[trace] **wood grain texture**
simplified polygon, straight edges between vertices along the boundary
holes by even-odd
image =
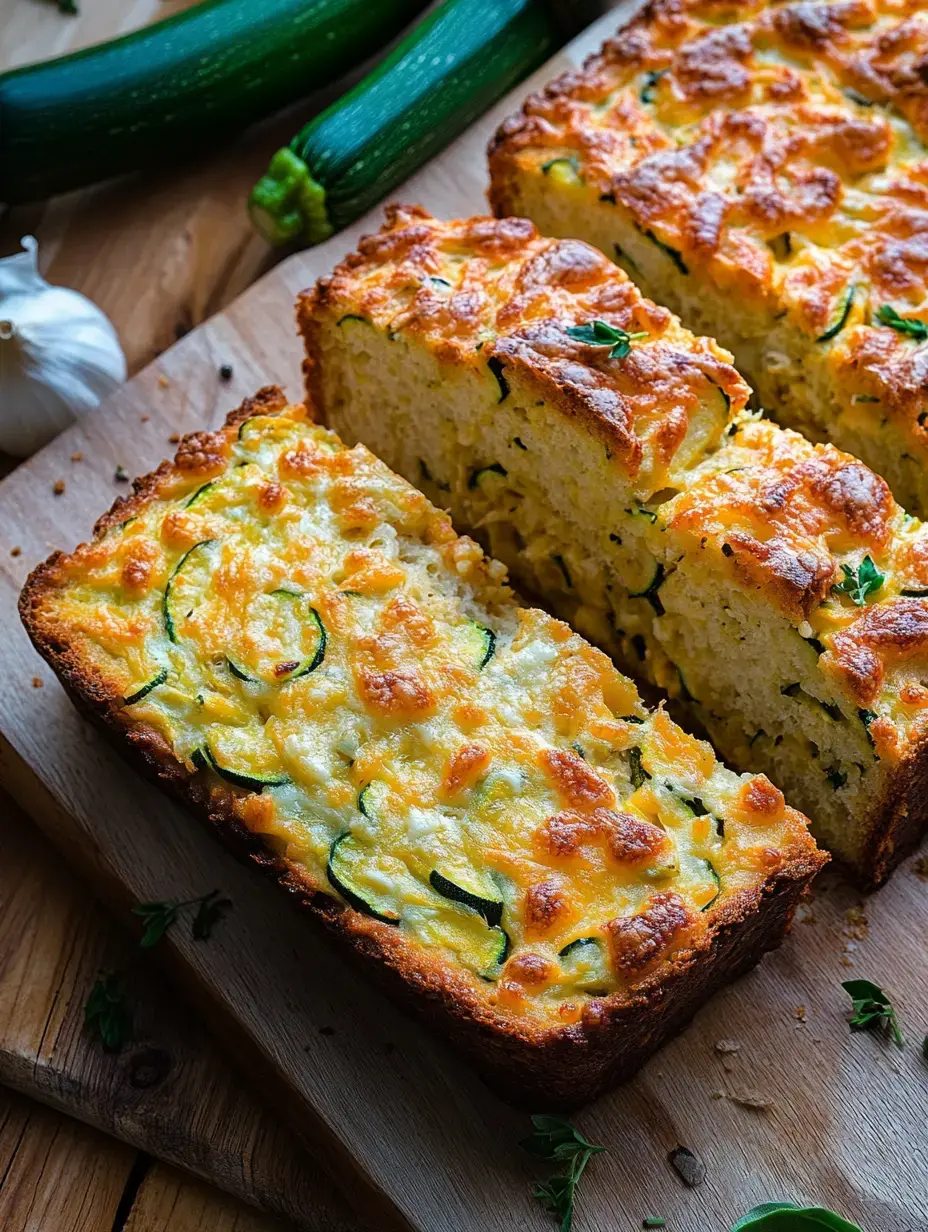
[[[0,1088],[0,1226],[4,1232],[286,1232],[290,1225],[244,1206],[235,1199],[135,1151],[52,1110]]]
[[[11,801],[0,828],[0,1081],[161,1158],[176,1162],[257,1207],[283,1215],[306,1232],[345,1232],[358,1226],[326,1177],[276,1116],[257,1100],[250,1086],[218,1056],[205,1031],[137,944],[138,920],[123,920],[129,929],[117,927]],[[108,1053],[83,1029],[83,1005],[101,969],[127,971],[135,1022],[132,1042],[120,1054]]]
[[[117,908],[125,911],[132,900],[194,894],[221,883],[235,901],[235,911],[208,948],[174,935],[163,953],[223,1043],[257,1074],[278,1110],[309,1140],[330,1145],[333,1170],[344,1180],[358,1174],[351,1196],[384,1228],[414,1228],[421,1232],[469,1232],[497,1226],[520,1232],[552,1226],[529,1196],[534,1168],[515,1146],[526,1120],[498,1102],[452,1054],[353,976],[275,889],[232,862],[192,821],[128,771],[73,712],[15,624],[14,600],[28,567],[54,546],[70,546],[119,490],[112,477],[116,463],[145,471],[163,455],[168,436],[217,421],[240,398],[271,379],[299,394],[299,351],[291,325],[294,293],[330,267],[376,219],[368,220],[320,248],[282,263],[231,307],[180,342],[97,413],[11,476],[0,488],[0,620],[12,631],[0,651],[0,723],[5,741],[0,776]],[[928,1077],[917,1046],[928,1023],[924,920],[928,889],[910,863],[865,908],[870,923],[865,931],[852,892],[829,879],[819,886],[811,920],[757,971],[720,996],[631,1083],[578,1118],[585,1132],[610,1149],[592,1164],[582,1197],[582,1227],[590,1232],[637,1228],[645,1215],[662,1215],[674,1232],[721,1232],[754,1203],[783,1197],[837,1208],[872,1232],[926,1232]],[[483,145],[496,119],[516,105],[510,99],[397,194],[447,216],[480,210],[484,186]],[[910,1042],[903,1052],[847,1029],[848,1001],[839,984],[851,974],[873,978],[893,993]],[[705,1183],[688,1190],[666,1162],[668,1153],[681,1143],[699,1154],[708,1168]],[[230,387],[218,382],[217,363],[231,357],[236,371]],[[578,58],[602,31],[594,32],[559,62]],[[739,1044],[735,1053],[715,1049],[723,1038]],[[65,494],[50,496],[58,478],[66,478]],[[75,449],[87,459],[75,467],[67,459]],[[46,687],[29,687],[38,672]]]
[[[8,1232],[110,1232],[135,1156],[134,1150],[15,1094],[0,1089],[0,1228]]]

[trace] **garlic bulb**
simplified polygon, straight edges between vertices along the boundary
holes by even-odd
[[[29,235],[22,240],[24,251],[0,261],[0,450],[21,458],[30,455],[82,415],[93,409],[126,378],[126,362],[115,331],[102,311],[77,291],[51,285],[37,272],[37,241]]]

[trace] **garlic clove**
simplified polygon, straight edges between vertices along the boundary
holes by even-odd
[[[102,311],[86,297],[70,289],[51,285],[37,272],[38,245],[33,237],[23,238],[23,252],[0,261],[0,450],[22,457],[31,454],[82,415],[90,411],[126,379],[126,362],[115,330]]]

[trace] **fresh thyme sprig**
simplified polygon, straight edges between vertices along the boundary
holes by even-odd
[[[571,1232],[575,1197],[580,1179],[590,1159],[606,1148],[591,1143],[566,1120],[558,1116],[539,1114],[531,1117],[535,1132],[520,1142],[521,1147],[530,1154],[553,1163],[566,1164],[567,1171],[551,1176],[545,1184],[537,1184],[532,1195],[542,1203],[547,1211],[560,1219],[560,1232]]]

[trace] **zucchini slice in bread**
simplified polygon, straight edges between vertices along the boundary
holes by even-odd
[[[347,440],[363,439],[401,473],[415,475],[418,455],[450,485],[443,498],[461,530],[472,530],[519,582],[625,666],[667,690],[710,735],[720,752],[739,768],[766,772],[812,820],[814,834],[867,885],[879,884],[925,829],[928,803],[928,600],[928,528],[903,513],[883,481],[853,458],[759,419],[745,409],[749,390],[716,342],[687,333],[668,311],[646,300],[622,271],[581,241],[543,239],[525,219],[436,222],[415,207],[393,212],[385,229],[300,302],[310,392],[321,413]],[[507,474],[492,502],[468,478],[488,455],[499,459]],[[338,315],[361,304],[373,324],[358,345],[333,327]],[[600,335],[627,337],[616,349],[577,340],[598,322]],[[437,305],[425,275],[437,271],[454,284]],[[508,393],[501,402],[489,363],[502,362]]]
[[[523,112],[502,124],[490,146],[491,202],[496,214],[530,217],[544,234],[587,240],[620,264],[648,296],[674,310],[691,329],[713,336],[734,353],[736,363],[779,422],[856,455],[887,480],[897,500],[914,515],[928,517],[928,438],[925,379],[928,326],[928,273],[923,250],[928,122],[923,86],[911,84],[912,39],[922,39],[917,6],[812,2],[720,6],[712,0],[656,0],[585,64],[527,100]],[[575,174],[550,174],[567,162]]]
[[[809,879],[823,862],[801,816],[765,778],[739,777],[717,763],[709,746],[684,734],[663,711],[650,712],[606,656],[551,616],[518,605],[504,583],[504,569],[451,529],[450,520],[361,446],[349,449],[276,391],[264,391],[215,434],[200,433],[97,525],[95,541],[38,568],[23,591],[21,612],[34,642],[71,689],[135,758],[183,794],[227,841],[277,878],[386,982],[474,1058],[500,1089],[537,1107],[578,1104],[630,1073],[720,985],[744,970],[779,940]],[[597,937],[597,953],[566,950],[579,937]],[[707,810],[698,817],[665,784]],[[273,664],[305,664],[273,679]],[[218,481],[192,505],[189,496],[209,480]],[[183,564],[201,557],[188,587]],[[499,386],[483,372],[492,399]]]

